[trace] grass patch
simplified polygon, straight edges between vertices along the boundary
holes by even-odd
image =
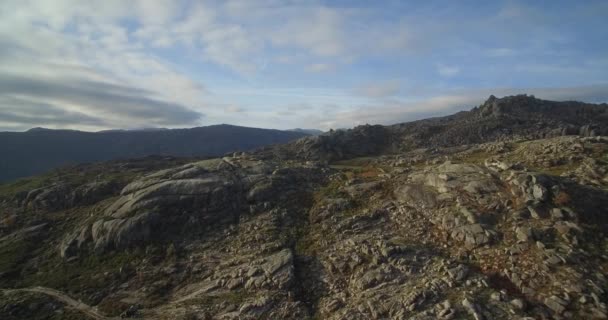
[[[38,272],[23,279],[21,286],[43,286],[52,288],[66,292],[73,292],[94,291],[99,289],[106,288],[110,284],[104,273],[108,272],[110,277],[112,273],[118,273],[121,267],[123,266],[137,263],[140,259],[138,254],[126,252],[119,252],[100,255],[92,254],[80,260],[69,263],[64,262],[59,256],[46,260],[39,268]]]
[[[34,189],[40,188],[46,185],[49,185],[53,183],[53,179],[52,175],[42,175],[40,176],[30,177],[17,180],[11,183],[6,183],[0,184],[0,197],[11,198],[15,196],[16,194]]]
[[[10,199],[20,193],[52,185],[56,183],[64,183],[76,186],[96,181],[100,182],[107,181],[111,181],[125,184],[135,179],[139,175],[131,171],[111,171],[102,173],[96,170],[88,171],[66,170],[58,170],[42,175],[20,179],[13,182],[0,184],[0,198]]]
[[[3,296],[0,292],[0,319],[9,320],[25,319],[38,320],[79,320],[85,318],[83,314],[76,310],[64,307],[60,314],[48,306],[51,304],[65,306],[50,297],[40,294],[24,292],[14,292]]]
[[[561,176],[563,174],[572,170],[574,170],[581,164],[579,163],[570,163],[572,164],[567,164],[554,166],[550,167],[541,167],[543,168],[538,167],[530,166],[531,169],[535,171],[543,173],[549,175],[557,176]]]
[[[319,189],[314,195],[314,201],[317,203],[321,201],[326,198],[343,198],[348,197],[347,193],[341,189],[342,185],[342,181],[334,180],[329,183],[325,186]]]
[[[20,266],[31,254],[33,243],[29,241],[22,239],[18,239],[20,240],[7,241],[0,246],[0,274],[4,273],[9,276],[14,273],[19,272]]]
[[[345,160],[337,161],[333,163],[332,164],[332,165],[343,166],[354,167],[358,167],[369,166],[375,158],[373,157],[358,157],[360,158],[356,158]]]
[[[484,161],[488,158],[492,156],[492,154],[487,152],[487,151],[480,149],[479,149],[472,152],[465,153],[461,153],[457,159],[461,161],[466,163],[479,164],[484,164]]]

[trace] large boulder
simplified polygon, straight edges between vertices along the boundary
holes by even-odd
[[[112,249],[122,249],[139,244],[147,243],[151,237],[153,229],[157,226],[160,221],[158,213],[146,212],[130,218],[106,220],[99,220],[83,227],[64,239],[60,246],[60,255],[65,258],[77,255],[80,250],[91,248],[96,252],[100,253]]]
[[[49,211],[62,209],[66,208],[70,200],[71,188],[69,185],[62,183],[58,183],[52,185],[30,190],[22,201],[21,205],[30,209],[49,210]]]

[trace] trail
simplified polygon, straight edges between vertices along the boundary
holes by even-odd
[[[105,320],[112,319],[120,319],[115,317],[107,317],[99,312],[94,308],[86,304],[76,300],[61,292],[51,288],[43,287],[36,287],[16,289],[0,289],[2,291],[6,293],[17,292],[24,292],[39,293],[47,295],[53,297],[58,300],[64,303],[69,307],[80,311],[88,316],[93,319]]]

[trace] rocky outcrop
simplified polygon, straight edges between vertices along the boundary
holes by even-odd
[[[22,192],[19,193],[13,197],[12,202],[21,207],[32,210],[55,211],[80,206],[90,205],[114,195],[118,194],[121,188],[120,184],[114,181],[101,181],[88,183],[81,185],[75,185],[70,183],[62,182],[55,183],[51,185]]]
[[[210,224],[221,219],[232,219],[239,216],[244,195],[239,177],[228,170],[217,170],[209,171],[205,166],[211,163],[202,163],[189,165],[156,173],[135,181],[124,187],[119,198],[106,209],[104,217],[84,227],[79,231],[64,239],[60,249],[62,256],[71,256],[89,242],[96,252],[103,252],[110,249],[121,249],[148,242],[153,231],[157,239],[166,231],[181,223]],[[222,161],[211,165],[225,165]]]
[[[585,137],[603,136],[608,135],[608,104],[590,104],[570,101],[560,102],[543,100],[527,95],[517,95],[498,98],[491,96],[478,107],[452,115],[398,124],[386,127],[365,125],[348,130],[338,130],[314,137],[307,137],[285,145],[259,151],[258,154],[273,155],[285,158],[321,161],[328,161],[383,154],[392,154],[410,151],[419,148],[441,148],[501,141],[510,141],[518,139],[538,139],[566,135],[577,135]]]
[[[340,129],[329,133],[316,136],[302,138],[290,144],[266,149],[258,152],[258,154],[270,154],[282,157],[294,158],[324,162],[357,157],[386,152],[391,144],[392,136],[390,130],[386,127],[378,125],[365,125],[356,127],[353,129]]]
[[[299,179],[312,180],[320,173],[310,174],[318,169],[310,168],[283,170],[259,161],[226,158],[220,159],[208,160],[154,173],[132,182],[122,189],[121,196],[105,209],[103,217],[86,225],[65,238],[60,246],[60,252],[63,257],[77,255],[79,251],[89,248],[97,252],[104,252],[108,250],[119,250],[156,241],[161,241],[165,238],[175,238],[176,230],[196,233],[219,222],[232,223],[238,220],[241,215],[268,206],[269,201],[283,200],[278,194],[292,191],[307,185],[282,187],[286,184],[291,184]]]

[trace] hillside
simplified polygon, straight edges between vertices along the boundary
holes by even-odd
[[[227,125],[216,125],[189,129],[120,131],[86,132],[67,130],[52,130],[36,128],[26,132],[0,132],[0,148],[2,155],[0,159],[0,182],[45,172],[53,168],[80,163],[142,157],[152,155],[163,155],[189,157],[198,156],[220,156],[229,152],[251,150],[262,146],[287,142],[308,135],[304,133],[242,127]]]
[[[608,169],[607,106],[568,102],[552,102],[521,95],[498,99],[493,97],[477,108],[450,116],[388,126],[364,126],[243,153],[205,160],[164,157],[153,157],[82,165],[0,186],[0,319],[48,318],[241,319],[602,319],[608,318]]]
[[[373,125],[360,126],[349,130],[341,130],[328,134],[308,138],[276,148],[269,148],[265,150],[267,154],[287,159],[322,160],[331,161],[371,155],[400,153],[418,148],[435,148],[496,141],[507,141],[515,139],[536,139],[568,135],[594,136],[608,134],[608,104],[590,104],[572,101],[559,102],[537,99],[532,96],[518,95],[499,99],[493,96],[478,107],[452,115],[387,126]]]

